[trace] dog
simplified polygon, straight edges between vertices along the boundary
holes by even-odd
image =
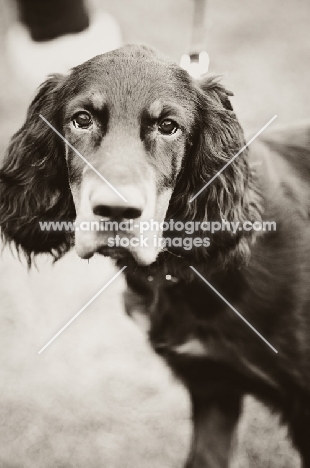
[[[293,443],[300,453],[305,467],[310,468],[310,219],[310,122],[267,132],[246,148],[244,135],[230,102],[231,94],[214,78],[205,76],[195,81],[182,69],[150,48],[130,45],[95,58],[74,68],[67,76],[52,75],[41,86],[28,111],[25,124],[12,138],[0,174],[0,224],[3,238],[25,254],[30,266],[37,254],[49,253],[57,260],[74,245],[80,258],[89,258],[96,253],[112,257],[125,274],[128,285],[125,301],[128,314],[144,321],[152,346],[163,357],[186,386],[191,396],[193,412],[193,438],[187,468],[226,468],[229,464],[233,436],[241,411],[243,395],[252,394],[280,413],[288,425]],[[47,231],[40,228],[40,222],[126,222],[124,231],[114,225],[106,231]],[[128,242],[138,238],[140,226],[151,220],[159,226],[159,231],[148,230],[142,243]],[[226,229],[206,232],[204,223],[224,223],[240,227],[234,231]],[[194,223],[195,232],[188,237],[170,221]],[[273,231],[239,229],[242,225],[260,226],[265,222],[276,223]],[[128,243],[124,246],[114,243],[117,236]],[[184,247],[185,238],[191,240],[192,248]],[[165,243],[147,241],[164,238]]]

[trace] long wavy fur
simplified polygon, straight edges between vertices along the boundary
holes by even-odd
[[[14,243],[18,251],[23,250],[30,265],[33,255],[43,252],[48,252],[56,259],[63,255],[71,245],[70,234],[63,232],[45,232],[40,230],[39,221],[50,220],[67,220],[74,219],[74,207],[69,185],[63,145],[61,141],[47,125],[38,117],[41,112],[57,129],[59,126],[59,103],[56,98],[58,86],[63,78],[59,75],[53,75],[40,88],[28,111],[25,123],[22,127],[13,137],[8,148],[0,174],[0,217],[1,233],[4,240],[10,243]]]
[[[230,222],[261,221],[261,207],[259,193],[255,179],[255,175],[250,169],[248,159],[248,150],[246,149],[193,201],[189,202],[206,183],[245,146],[244,134],[231,105],[229,98],[232,94],[219,83],[217,78],[206,78],[199,82],[197,88],[196,127],[191,141],[189,145],[185,162],[170,203],[168,214],[168,218],[175,218],[188,221],[220,221],[224,219]],[[221,231],[213,235],[211,248],[206,250],[199,248],[193,251],[196,260],[212,257],[214,261],[224,267],[233,261],[240,265],[248,261],[250,253],[250,246],[255,237],[255,233],[243,231],[236,234],[228,231]],[[200,232],[201,237],[205,237],[206,233]]]

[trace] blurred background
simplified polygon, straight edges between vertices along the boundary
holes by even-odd
[[[30,272],[5,248],[0,263],[0,468],[52,467],[180,468],[187,455],[191,433],[189,404],[187,393],[150,349],[145,337],[125,315],[122,304],[123,279],[119,278],[39,357],[38,350],[117,272],[108,259],[98,258],[88,262],[79,260],[73,251],[53,266],[48,258],[39,259],[37,267]],[[206,43],[210,59],[210,73],[222,75],[223,83],[234,92],[233,105],[246,132],[257,131],[275,114],[279,115],[274,125],[292,123],[309,117],[310,101],[309,85],[310,81],[310,5],[308,0],[229,0],[207,0]],[[124,43],[148,43],[179,62],[181,55],[188,51],[192,25],[193,0],[94,0],[89,4],[92,11],[104,10],[112,15],[119,23]],[[232,468],[299,468],[300,463],[286,436],[286,428],[280,426],[278,418],[253,399],[247,398],[236,441]],[[23,70],[12,66],[7,37],[16,22],[16,7],[13,0],[1,0],[0,31],[0,161],[10,138],[23,122],[27,108],[35,92],[23,82]]]

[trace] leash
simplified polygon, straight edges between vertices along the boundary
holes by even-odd
[[[180,66],[186,70],[192,77],[197,78],[208,72],[209,62],[210,61],[209,56],[206,50],[205,38],[206,24],[206,14],[207,0],[194,0],[194,10],[192,31],[190,43],[189,53],[182,56],[181,59]]]

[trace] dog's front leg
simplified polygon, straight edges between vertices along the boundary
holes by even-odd
[[[241,410],[241,396],[227,393],[210,399],[192,397],[193,411],[193,438],[191,451],[185,468],[228,468],[230,459],[234,430],[237,424]]]

